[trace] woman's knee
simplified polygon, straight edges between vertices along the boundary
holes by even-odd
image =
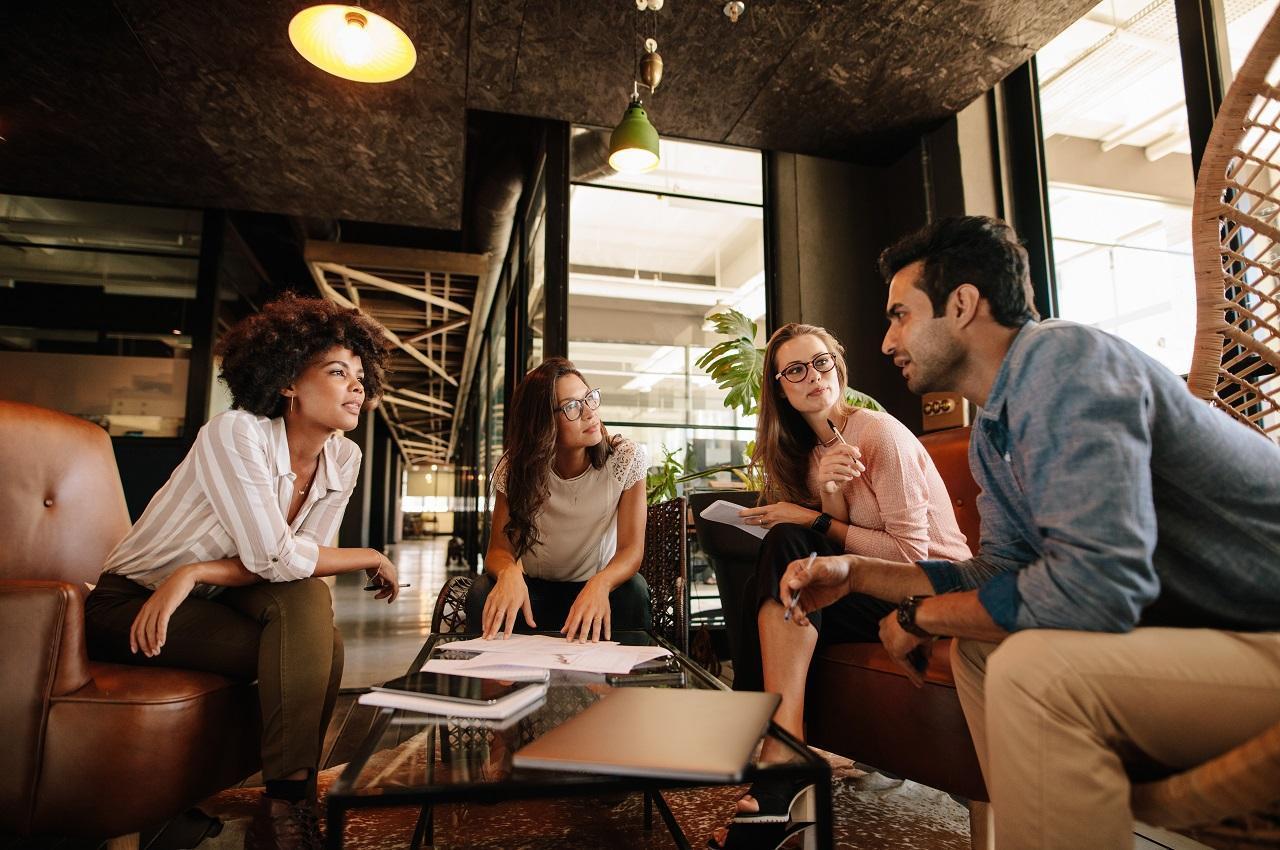
[[[649,628],[652,623],[650,587],[644,577],[637,573],[610,593],[611,618],[614,628]]]
[[[326,635],[333,628],[334,620],[332,594],[326,582],[319,578],[311,578],[272,583],[257,586],[271,599],[264,611],[267,620],[279,620],[290,629],[312,628]]]

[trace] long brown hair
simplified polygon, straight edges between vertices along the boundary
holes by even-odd
[[[510,541],[517,559],[540,543],[542,539],[536,520],[549,494],[548,477],[555,459],[557,402],[555,387],[558,379],[568,375],[583,377],[572,362],[562,357],[551,357],[527,373],[514,392],[508,413],[509,428],[504,456],[506,467],[506,494],[510,518],[503,531]],[[614,448],[602,421],[600,443],[586,449],[592,468],[601,469]]]
[[[818,444],[817,436],[802,416],[787,400],[780,379],[774,377],[783,365],[776,362],[777,352],[781,345],[797,337],[810,335],[818,337],[835,360],[835,367],[839,381],[842,413],[847,415],[852,409],[844,401],[844,388],[848,382],[844,348],[825,328],[807,324],[789,323],[775,330],[766,347],[763,380],[752,461],[765,473],[761,503],[786,501],[804,505],[815,501],[807,482],[811,452]]]

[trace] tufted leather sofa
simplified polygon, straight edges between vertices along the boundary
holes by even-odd
[[[0,833],[111,838],[159,825],[213,793],[244,779],[258,768],[259,732],[256,685],[208,673],[101,663],[87,658],[83,602],[87,582],[95,582],[106,556],[131,527],[110,441],[103,430],[79,418],[28,405],[0,400],[0,718]]]
[[[870,764],[877,768],[972,800],[987,801],[988,797],[952,678],[949,639],[934,643],[924,688],[916,689],[878,644],[838,644],[819,649],[812,663],[806,696],[806,733],[810,744]],[[971,548],[977,549],[980,527],[977,506],[978,489],[968,467],[969,428],[958,428],[925,435],[921,439],[947,485],[959,525]]]

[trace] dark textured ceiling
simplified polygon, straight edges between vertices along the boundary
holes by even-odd
[[[236,0],[117,0],[107,2],[29,4],[9,10],[0,38],[6,68],[0,78],[0,191],[217,207],[451,229],[460,228],[467,108],[608,126],[622,116],[640,40],[652,27],[654,14],[636,12],[634,0],[376,0],[365,5],[403,26],[419,49],[419,64],[407,78],[374,87],[337,79],[307,64],[287,42],[287,21],[307,3]],[[668,0],[656,19],[666,78],[646,105],[659,131],[670,136],[868,161],[893,157],[920,131],[973,101],[1094,4],[1091,0],[869,0],[747,0],[747,13],[734,25],[721,13],[719,0]]]

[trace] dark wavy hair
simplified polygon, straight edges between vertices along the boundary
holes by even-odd
[[[917,285],[930,299],[936,317],[942,317],[949,294],[964,283],[972,284],[989,303],[994,319],[1003,326],[1017,328],[1030,319],[1039,319],[1030,278],[1028,254],[1012,228],[1002,220],[984,216],[966,216],[941,219],[903,238],[883,251],[879,259],[879,268],[887,284],[903,267],[924,260],[923,272]]]
[[[538,516],[549,494],[547,479],[554,461],[557,431],[555,419],[557,415],[555,386],[558,379],[568,375],[582,376],[572,362],[562,357],[551,357],[527,373],[515,390],[508,411],[507,421],[512,424],[508,431],[504,458],[506,465],[506,491],[509,519],[503,530],[511,544],[517,559],[541,543],[543,537],[537,525]],[[601,422],[601,442],[587,449],[591,464],[596,470],[603,467],[615,446]]]
[[[293,383],[318,356],[335,347],[346,348],[362,359],[366,405],[380,397],[383,391],[387,356],[386,339],[381,325],[357,310],[342,308],[326,300],[300,297],[290,292],[265,305],[261,312],[249,316],[232,326],[218,342],[214,352],[222,358],[220,376],[230,389],[234,407],[261,416],[274,417],[282,414],[285,403],[281,390]]]

